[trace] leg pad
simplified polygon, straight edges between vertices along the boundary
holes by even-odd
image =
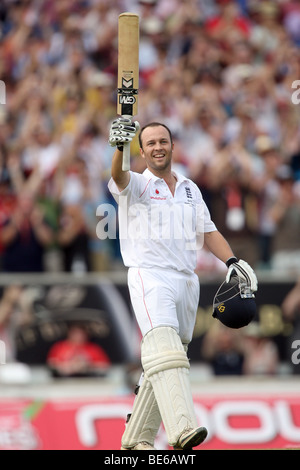
[[[168,438],[169,444],[174,446],[178,440],[183,431],[197,427],[197,422],[195,414],[190,384],[189,377],[189,362],[179,336],[173,327],[158,327],[149,331],[144,337],[142,342],[141,357],[145,376],[151,383]]]
[[[122,437],[122,447],[125,449],[131,449],[142,442],[146,442],[152,446],[154,446],[154,441],[161,423],[161,417],[151,383],[146,379],[144,378],[134,402],[133,410]]]

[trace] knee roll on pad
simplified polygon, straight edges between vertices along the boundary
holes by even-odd
[[[149,378],[159,372],[172,369],[183,368],[189,369],[190,365],[185,351],[178,334],[172,327],[157,327],[148,332],[143,339],[141,357],[145,375]]]

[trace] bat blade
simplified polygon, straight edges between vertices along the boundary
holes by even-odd
[[[118,90],[117,113],[124,117],[130,118],[137,114],[138,108],[139,69],[139,15],[127,12],[119,15],[118,30]],[[126,171],[130,169],[130,143],[124,145],[122,169]]]

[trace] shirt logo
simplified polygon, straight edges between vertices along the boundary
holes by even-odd
[[[166,200],[167,198],[168,197],[164,197],[160,196],[160,191],[157,189],[155,189],[155,192],[156,196],[150,196],[150,199],[158,200],[162,201],[160,200]]]
[[[188,186],[185,187],[186,195],[188,200],[192,200],[193,199],[192,195],[191,190]]]
[[[186,204],[193,205],[193,198],[192,193],[190,187],[186,186],[185,187],[186,194],[187,200],[188,201],[184,203]]]

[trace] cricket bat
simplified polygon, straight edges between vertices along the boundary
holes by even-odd
[[[117,113],[123,117],[130,119],[137,114],[138,105],[139,71],[139,15],[132,13],[126,12],[119,15],[118,30],[118,78]],[[123,171],[128,171],[130,168],[130,143],[124,143],[122,167]]]

